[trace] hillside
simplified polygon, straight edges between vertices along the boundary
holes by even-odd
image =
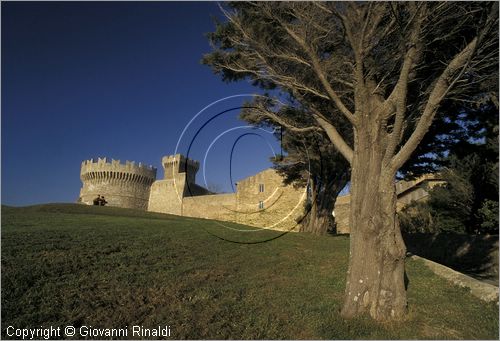
[[[344,322],[338,314],[342,301],[348,253],[348,236],[317,237],[312,235],[292,233],[281,235],[276,231],[248,232],[251,228],[240,225],[190,218],[186,218],[124,209],[66,204],[53,204],[18,208],[2,206],[2,298],[2,338],[7,338],[6,327],[64,326],[68,325],[116,328],[135,325],[150,327],[170,325],[173,339],[263,339],[356,339],[442,338],[451,339],[490,339],[498,337],[498,306],[493,303],[487,304],[475,298],[465,289],[456,287],[436,276],[420,262],[409,259],[407,263],[409,310],[407,321],[395,324],[379,325],[365,318]],[[223,238],[238,242],[226,242]]]

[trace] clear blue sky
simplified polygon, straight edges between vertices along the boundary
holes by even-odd
[[[227,96],[258,91],[246,82],[225,84],[206,66],[200,64],[201,56],[211,50],[204,34],[215,28],[211,16],[221,16],[216,2],[183,3],[167,2],[54,2],[48,3],[2,2],[2,28],[1,167],[2,205],[25,205],[50,202],[76,202],[81,185],[79,174],[82,160],[99,157],[106,157],[150,164],[158,168],[157,178],[163,177],[160,157],[173,153],[182,130],[195,114],[212,102]],[[272,154],[266,140],[278,151],[279,145],[270,134],[257,130],[264,138],[248,134],[238,141],[233,162],[233,177],[238,180],[270,166],[268,159]],[[229,155],[233,142],[249,129],[235,129],[224,135],[214,143],[207,158],[206,178],[208,183],[216,184],[229,192]],[[237,120],[238,113],[237,109],[218,117],[206,125],[194,141],[190,156],[201,161],[210,143],[224,131],[246,123]],[[238,97],[217,104],[206,110],[188,129],[178,151],[184,153],[196,132],[209,118],[226,109],[239,106],[246,98]],[[203,185],[201,169],[196,179]]]

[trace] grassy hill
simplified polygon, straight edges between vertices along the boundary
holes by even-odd
[[[10,324],[16,327],[61,326],[67,325],[118,328],[135,325],[150,327],[170,325],[173,339],[227,339],[253,339],[258,338],[277,339],[306,338],[351,339],[355,338],[400,339],[430,338],[463,339],[498,339],[498,305],[479,301],[465,289],[457,287],[436,276],[421,263],[413,260],[407,261],[409,312],[407,321],[380,325],[365,317],[345,322],[338,314],[342,301],[348,253],[349,237],[341,236],[318,237],[306,234],[289,233],[268,242],[244,245],[240,242],[257,242],[278,237],[280,233],[272,231],[244,232],[253,228],[218,222],[122,209],[64,204],[54,204],[20,208],[2,207],[1,253],[2,257],[2,338],[7,338],[6,329]],[[227,242],[220,238],[230,239],[241,243]]]

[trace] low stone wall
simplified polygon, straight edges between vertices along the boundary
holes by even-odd
[[[481,280],[487,281],[498,286],[499,252],[498,254],[499,239],[499,235],[466,235],[450,233],[442,234],[424,234],[416,233],[414,234],[403,234],[403,236],[408,252],[425,258],[447,266]]]
[[[465,287],[470,289],[472,295],[486,302],[498,302],[499,296],[498,286],[492,285],[463,274],[436,262],[414,255],[411,258],[423,261],[426,266],[437,275],[461,287]]]

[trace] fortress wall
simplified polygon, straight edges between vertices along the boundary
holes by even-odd
[[[296,189],[291,186],[283,186],[281,177],[273,170],[266,170],[251,177],[242,180],[238,185],[237,193],[219,194],[206,194],[206,189],[194,184],[190,184],[192,197],[187,189],[185,173],[181,173],[176,176],[176,185],[179,193],[183,193],[182,204],[176,194],[173,180],[163,180],[157,181],[152,185],[148,209],[150,211],[180,215],[185,216],[236,222],[253,226],[282,230],[289,230],[297,226],[296,220],[303,215],[303,201],[305,197],[305,189]],[[261,200],[264,208],[258,208]],[[259,185],[264,185],[261,193]]]
[[[198,196],[202,196],[215,194],[205,188],[196,184],[190,183],[186,185],[184,193],[185,197]]]
[[[259,201],[255,200],[246,200],[242,201],[238,200],[238,209],[237,222],[248,225],[278,230],[287,230],[298,231],[297,221],[304,215],[304,201],[306,197],[304,189],[298,190],[291,187],[285,187],[279,189],[271,196],[266,200],[262,200],[264,205],[263,209],[259,208]]]
[[[350,211],[350,195],[346,195],[342,196],[339,196],[336,201],[334,208],[335,219],[337,231],[337,233],[341,234],[350,233],[349,221]]]
[[[227,221],[235,221],[236,197],[235,193],[229,193],[227,194],[220,194],[185,197],[183,200],[182,211],[182,215],[186,216]]]
[[[83,183],[80,193],[80,202],[91,205],[98,195],[104,195],[110,206],[139,209],[163,213],[228,221],[235,221],[244,224],[273,229],[289,230],[297,225],[296,220],[303,215],[303,201],[305,197],[305,189],[296,189],[291,186],[283,186],[281,177],[276,171],[269,169],[240,181],[237,193],[221,194],[212,194],[206,189],[194,183],[194,177],[199,166],[198,162],[179,155],[167,156],[162,159],[165,175],[163,180],[156,181],[156,169],[128,161],[122,165],[119,161],[102,158],[82,162],[80,177]]]
[[[109,206],[113,206],[145,210],[147,209],[151,185],[156,177],[156,169],[150,166],[146,166],[127,161],[125,164],[121,164],[119,160],[112,160],[108,163],[106,158],[99,158],[97,161],[91,160],[82,161],[80,177],[83,184],[80,193],[80,202],[85,204],[92,205],[95,198],[99,195],[104,196]]]
[[[134,174],[141,177],[154,181],[156,178],[156,168],[149,166],[144,165],[141,163],[136,164],[135,162],[127,161],[123,164],[120,163],[120,160],[116,160],[112,159],[108,162],[107,158],[98,158],[95,162],[94,159],[88,160],[83,161],[81,167],[81,175],[88,173],[95,172],[117,172]]]
[[[247,178],[238,183],[237,198],[237,222],[248,225],[279,230],[291,230],[298,231],[297,225],[297,221],[304,213],[305,188],[297,189],[292,186],[284,186],[282,182],[282,178],[274,169],[269,169]]]
[[[185,178],[178,175],[175,181],[173,179],[167,180],[159,180],[154,182],[151,187],[149,198],[148,211],[178,215],[182,215],[182,206],[181,202],[185,188]]]

